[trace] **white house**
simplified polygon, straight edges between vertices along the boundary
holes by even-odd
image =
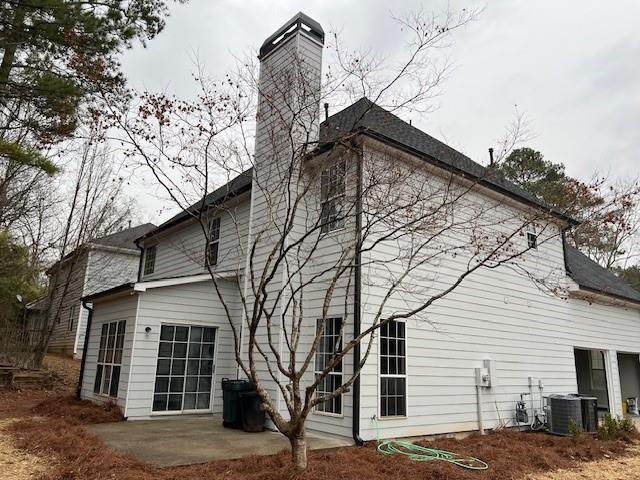
[[[48,352],[61,353],[81,358],[83,350],[87,316],[87,310],[82,308],[81,297],[136,279],[138,274],[140,253],[134,242],[135,239],[155,228],[154,224],[143,224],[102,237],[94,239],[78,248],[48,269],[49,281],[49,292],[46,301],[46,311],[49,316],[49,324],[52,328]],[[33,302],[32,309],[37,308],[40,302]]]
[[[543,394],[577,392],[596,395],[602,408],[621,415],[625,398],[640,396],[640,293],[563,242],[562,231],[571,221],[512,184],[485,176],[485,168],[364,98],[318,125],[318,107],[311,91],[305,133],[320,135],[320,145],[308,163],[321,171],[319,192],[305,207],[291,235],[309,219],[321,215],[331,219],[336,205],[345,203],[362,172],[410,169],[416,185],[442,185],[455,176],[455,182],[475,182],[466,209],[447,213],[458,218],[475,211],[498,216],[500,229],[533,212],[542,211],[554,218],[543,232],[529,232],[521,241],[530,245],[522,260],[530,271],[554,278],[563,286],[563,294],[550,293],[514,268],[479,268],[452,292],[429,307],[428,315],[390,322],[373,340],[371,355],[350,392],[317,407],[308,421],[308,429],[359,439],[375,439],[377,429],[387,438],[493,428],[514,416],[514,407],[521,393],[531,393],[530,405],[538,405]],[[227,312],[241,332],[243,314],[241,298],[251,298],[247,256],[267,226],[279,227],[271,207],[286,208],[277,163],[284,148],[278,139],[277,106],[261,97],[259,105],[255,166],[206,197],[210,235],[207,243],[200,224],[189,212],[183,212],[138,239],[144,254],[139,280],[84,297],[92,308],[79,395],[97,401],[117,401],[129,420],[167,415],[222,411],[220,379],[240,375],[234,356],[234,339]],[[342,222],[336,217],[324,227],[311,260],[300,268],[306,279],[338,254],[340,241],[372,229],[348,282],[339,283],[327,315],[322,313],[322,288],[307,292],[304,316],[311,339],[318,317],[329,317],[324,333],[330,341],[343,326],[345,339],[368,326],[382,305],[386,312],[407,310],[419,300],[405,294],[385,297],[391,281],[402,273],[401,254],[406,245],[375,230],[364,208],[355,221]],[[319,24],[300,13],[265,41],[260,53],[262,93],[272,91],[273,76],[293,58],[303,58],[307,84],[319,86],[324,33]],[[414,272],[417,290],[439,289],[466,268],[464,255],[454,255],[438,263],[427,263]],[[338,386],[362,353],[356,350],[330,378]],[[266,263],[269,244],[264,234],[251,259],[257,265]],[[359,147],[353,151],[336,147],[331,141],[346,132]],[[478,399],[476,370],[481,367],[490,378]],[[224,306],[205,267],[207,257],[214,270]],[[270,395],[279,402],[281,394],[264,373]],[[461,232],[447,240],[453,246],[466,236]],[[400,195],[410,195],[411,185],[403,185]],[[362,203],[381,200],[362,196]]]

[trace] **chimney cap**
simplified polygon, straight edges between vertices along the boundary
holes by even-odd
[[[324,44],[324,38],[325,34],[320,24],[302,12],[298,13],[264,41],[260,49],[258,58],[262,58],[277,47],[283,40],[299,30],[305,31],[308,34],[317,39],[320,43]]]

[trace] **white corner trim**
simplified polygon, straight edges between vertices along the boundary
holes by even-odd
[[[126,420],[128,416],[129,402],[130,396],[131,382],[133,375],[133,371],[135,358],[136,336],[138,324],[138,320],[140,303],[140,296],[137,296],[136,303],[136,307],[135,316],[133,324],[133,334],[131,351],[131,355],[129,361],[129,369],[126,389],[124,403],[124,411],[123,415]]]

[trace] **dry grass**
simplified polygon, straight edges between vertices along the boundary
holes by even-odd
[[[44,473],[49,466],[45,460],[35,455],[16,449],[10,437],[5,431],[11,420],[0,421],[0,478],[4,479],[21,480],[27,480]]]
[[[563,469],[548,473],[531,475],[526,476],[526,480],[636,480],[640,479],[640,448],[637,446],[630,450],[630,455],[615,459],[606,459],[585,463],[573,469]]]

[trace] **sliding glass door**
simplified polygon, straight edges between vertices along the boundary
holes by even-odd
[[[161,330],[152,411],[160,412],[209,411],[211,403],[212,381],[215,368],[214,361],[215,329],[208,327],[167,325],[162,325]]]

